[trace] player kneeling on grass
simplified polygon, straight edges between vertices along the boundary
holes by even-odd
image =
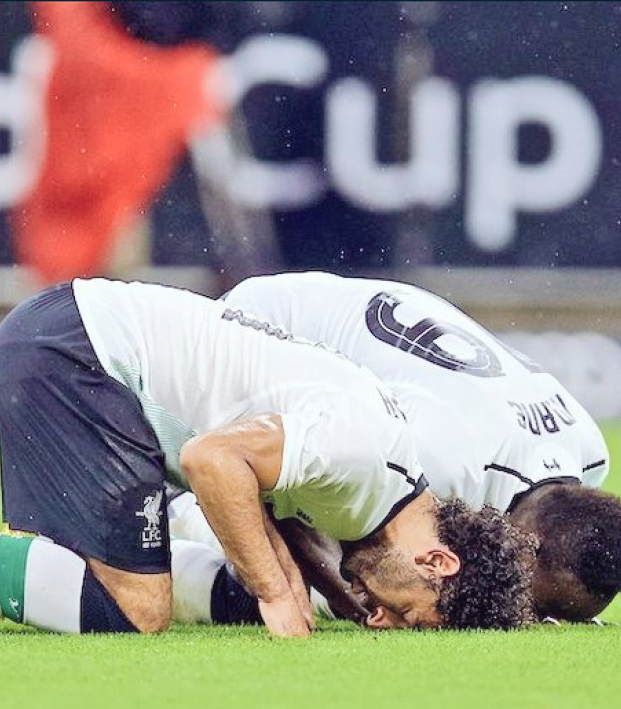
[[[242,309],[302,337],[321,341],[377,374],[396,393],[407,420],[430,489],[442,499],[459,497],[476,509],[485,503],[510,514],[513,524],[538,536],[539,548],[534,575],[534,592],[537,614],[575,621],[587,620],[601,612],[621,588],[621,499],[597,490],[608,473],[609,455],[602,434],[592,417],[557,379],[501,341],[449,302],[421,288],[396,282],[339,277],[328,273],[310,272],[251,278],[237,285],[225,298],[229,307]]]
[[[172,605],[169,533],[163,483],[168,479],[194,491],[201,509],[247,588],[256,596],[261,617],[272,634],[306,637],[313,626],[313,615],[303,578],[278,530],[266,514],[262,503],[270,503],[276,519],[297,519],[348,546],[347,568],[377,605],[398,618],[399,626],[518,627],[530,619],[528,541],[497,513],[444,506],[428,491],[408,424],[390,390],[375,376],[336,354],[211,299],[177,289],[139,283],[78,279],[38,294],[13,310],[0,324],[0,430],[4,517],[12,529],[46,536],[53,542],[1,535],[0,540],[0,606],[9,618],[60,631],[161,631],[169,625]]]

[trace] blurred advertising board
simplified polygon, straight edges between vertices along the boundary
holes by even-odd
[[[140,12],[173,13],[175,6],[203,6],[190,31],[175,27],[177,39],[203,39],[230,54],[241,79],[236,115],[226,156],[207,141],[196,140],[191,155],[152,207],[152,260],[159,265],[196,265],[223,258],[218,244],[239,228],[248,232],[237,239],[269,231],[283,267],[341,270],[426,265],[448,266],[613,267],[621,266],[621,4],[605,2],[386,2],[156,3],[116,3],[132,12],[140,34]],[[7,1],[0,6],[0,262],[11,263],[13,255],[5,216],[35,180],[42,151],[41,72],[49,59],[30,34],[25,4]],[[245,216],[218,222],[217,200],[200,200],[199,194],[215,190],[226,200],[228,213]]]

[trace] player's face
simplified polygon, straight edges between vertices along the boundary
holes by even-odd
[[[375,628],[427,628],[438,627],[443,623],[437,607],[439,589],[436,584],[425,579],[405,554],[380,542],[374,541],[365,541],[362,545],[345,554],[342,566],[344,576],[350,580],[354,592],[364,598],[364,602],[370,612],[366,625]]]

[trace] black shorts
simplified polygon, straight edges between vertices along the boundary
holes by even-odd
[[[158,573],[170,570],[170,548],[164,490],[164,456],[157,439],[143,412],[138,399],[129,389],[106,373],[97,359],[85,330],[69,283],[46,290],[16,307],[0,325],[0,444],[4,518],[12,529],[42,534],[85,557],[93,557],[116,568],[139,573]]]

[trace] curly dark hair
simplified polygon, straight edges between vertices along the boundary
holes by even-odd
[[[537,557],[537,565],[551,577],[558,576],[567,579],[566,572],[573,574],[595,601],[605,606],[621,589],[621,500],[612,494],[591,488],[565,485],[557,485],[538,501],[535,525],[535,531],[541,542]],[[571,617],[571,604],[565,603],[561,608],[559,599],[559,609],[553,609],[556,615],[572,620],[581,619]]]
[[[436,516],[440,540],[459,556],[461,563],[460,571],[454,576],[443,578],[437,607],[446,627],[458,629],[476,628],[493,629],[507,629],[523,627],[534,621],[531,586],[531,580],[536,541],[534,536],[520,531],[496,510],[487,506],[478,512],[470,509],[461,499],[441,502]]]

